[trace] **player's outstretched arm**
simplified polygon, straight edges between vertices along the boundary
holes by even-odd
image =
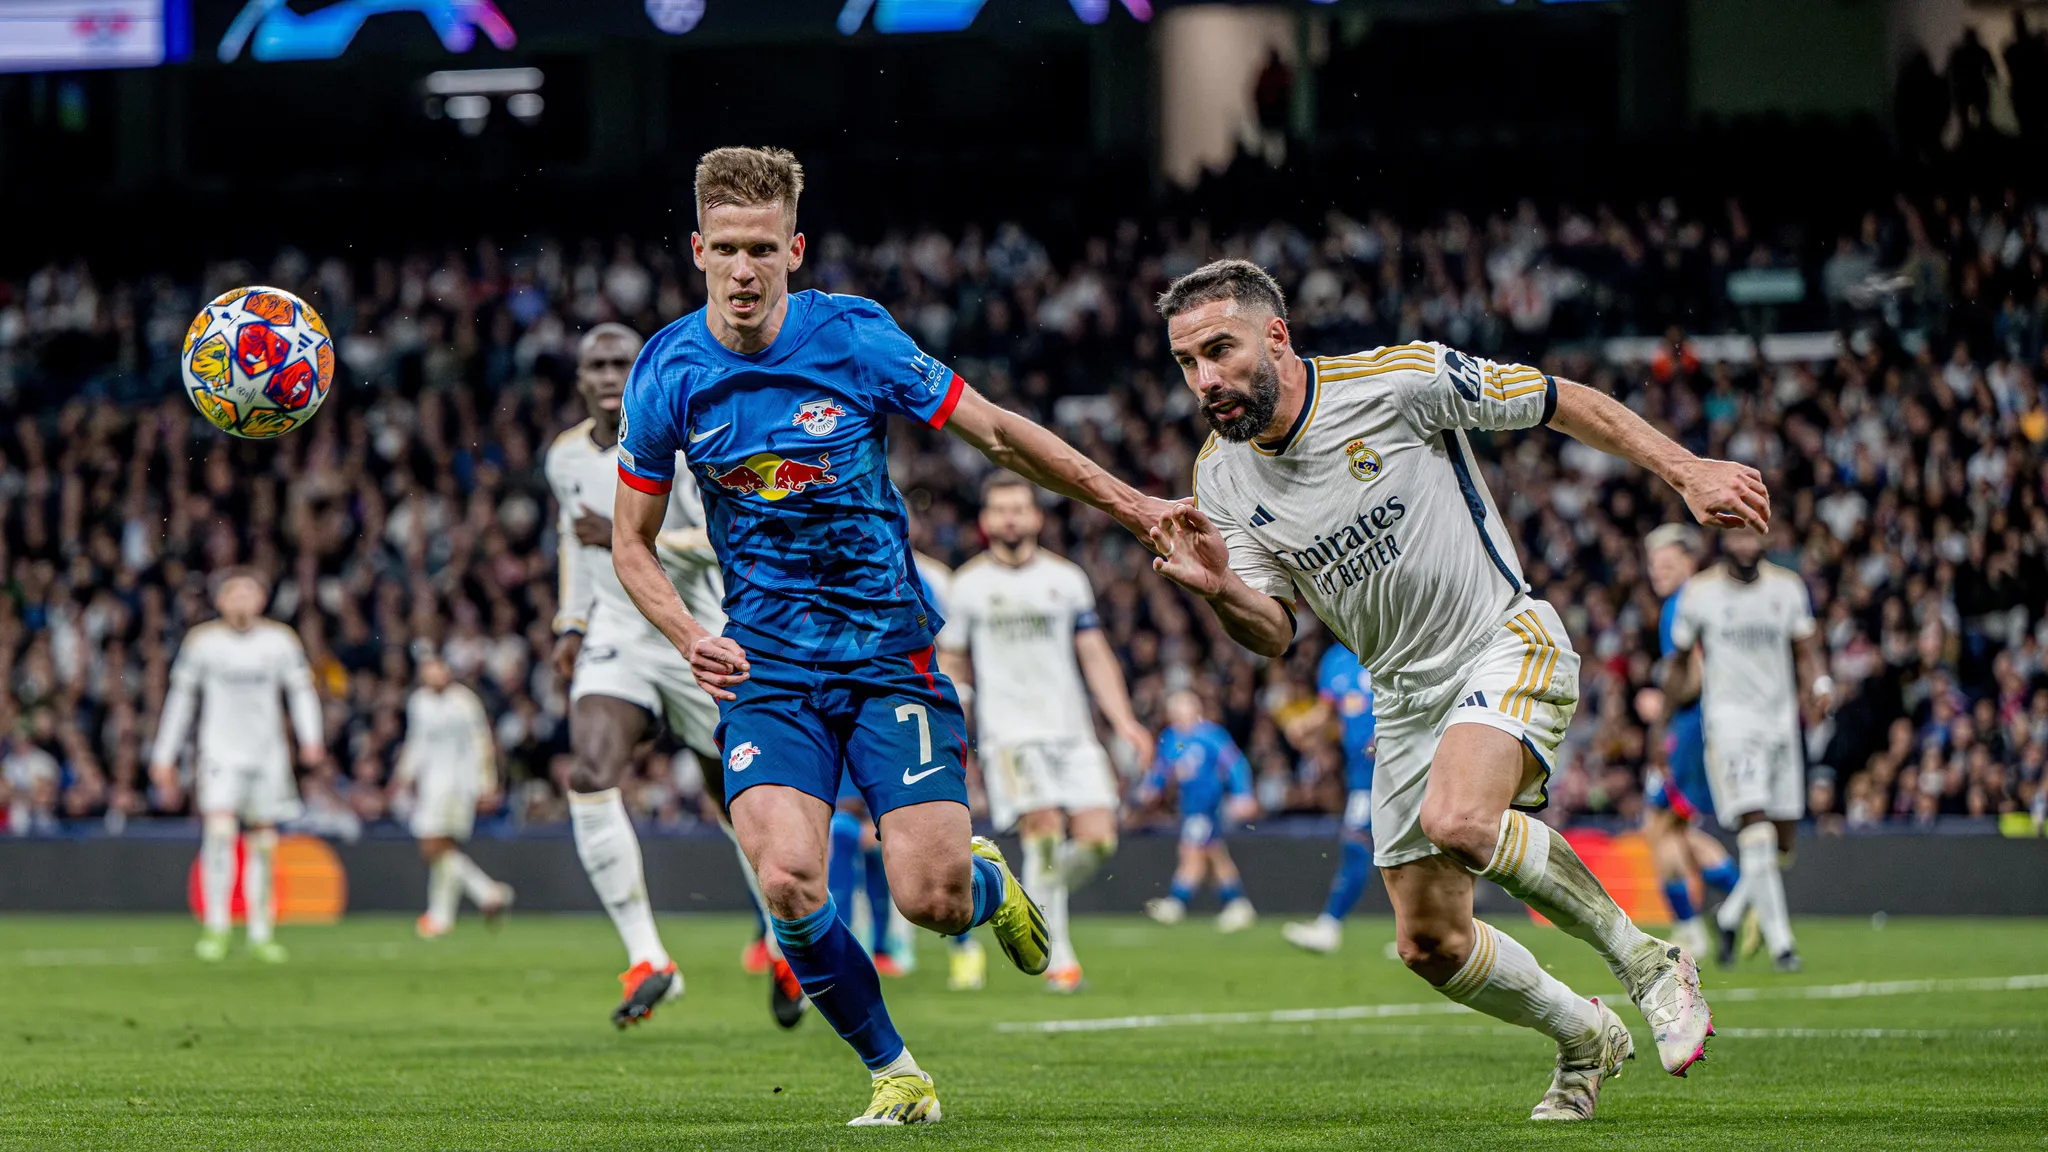
[[[1146,496],[1116,478],[1048,430],[1023,417],[995,406],[971,387],[964,386],[961,396],[945,427],[984,453],[991,461],[1043,487],[1106,512],[1142,540],[1148,540],[1150,530],[1172,511],[1172,502]]]
[[[1120,664],[1106,636],[1100,628],[1088,628],[1077,632],[1074,639],[1077,661],[1096,704],[1120,739],[1130,746],[1137,763],[1150,764],[1154,751],[1154,742],[1150,732],[1136,719]]]
[[[689,662],[700,686],[715,699],[734,700],[728,686],[748,680],[749,663],[737,642],[713,635],[691,616],[658,559],[656,549],[668,505],[667,493],[645,493],[624,482],[617,486],[613,519],[612,557],[615,571],[630,598],[648,621],[656,626]]]
[[[1282,656],[1294,638],[1294,619],[1279,601],[1250,587],[1229,565],[1229,547],[1212,521],[1190,503],[1176,503],[1167,517],[1151,530],[1149,543],[1160,555],[1153,560],[1154,570],[1208,602],[1229,636],[1239,644],[1270,659]]]
[[[1600,451],[1624,458],[1654,473],[1678,491],[1699,523],[1724,528],[1749,527],[1761,532],[1768,531],[1771,512],[1769,495],[1759,471],[1747,465],[1698,457],[1659,432],[1630,409],[1598,390],[1558,379],[1557,408],[1550,422],[1552,427]]]

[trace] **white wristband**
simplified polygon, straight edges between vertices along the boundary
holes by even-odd
[[[1831,677],[1825,674],[1815,678],[1811,685],[1811,691],[1814,696],[1832,695],[1835,689],[1835,684]]]

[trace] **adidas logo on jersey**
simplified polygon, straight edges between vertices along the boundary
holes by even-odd
[[[1272,513],[1261,505],[1256,505],[1253,515],[1249,519],[1249,527],[1262,527],[1274,523],[1276,518]]]
[[[1489,707],[1483,691],[1476,691],[1462,700],[1458,706],[1459,708],[1472,707],[1484,708]]]

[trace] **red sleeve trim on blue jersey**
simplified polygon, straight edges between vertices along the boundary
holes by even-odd
[[[665,495],[671,491],[673,480],[659,480],[641,476],[629,470],[622,463],[619,467],[619,477],[621,481],[634,490],[651,495]]]
[[[946,397],[930,417],[928,423],[933,429],[942,429],[955,409],[965,389],[965,381],[957,372],[952,377]]]

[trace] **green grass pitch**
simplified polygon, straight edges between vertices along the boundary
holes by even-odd
[[[939,1087],[947,1119],[923,1130],[851,1130],[840,1126],[866,1102],[864,1070],[819,1018],[785,1034],[768,1019],[764,980],[738,970],[746,923],[736,916],[667,917],[662,928],[690,980],[688,997],[628,1034],[609,1027],[620,950],[602,918],[525,916],[494,936],[469,919],[449,939],[419,943],[404,918],[354,917],[339,927],[284,929],[293,962],[271,969],[238,956],[211,968],[189,958],[194,926],[179,918],[0,917],[0,1148],[1006,1148],[1898,1148],[2041,1147],[2048,1142],[2048,980],[2005,980],[2048,972],[2048,924],[2030,921],[1799,920],[1807,972],[1786,978],[1759,967],[1707,974],[1722,1034],[1688,1080],[1663,1076],[1634,1008],[1619,1003],[1643,1054],[1605,1093],[1592,1123],[1537,1127],[1523,1119],[1548,1082],[1549,1042],[1452,1011],[1385,953],[1387,921],[1354,921],[1343,954],[1325,959],[1291,951],[1271,918],[1243,936],[1221,937],[1202,919],[1168,930],[1134,918],[1082,918],[1076,931],[1090,986],[1074,997],[1051,996],[991,955],[990,987],[980,994],[947,992],[941,942],[923,938],[920,971],[886,987],[897,1024]],[[1522,920],[1504,925],[1584,994],[1616,993],[1603,967],[1577,942]],[[1033,1022],[1188,1013],[1237,1015],[1088,1031],[1032,1031]],[[1276,1010],[1422,1005],[1276,1020]],[[1824,996],[1801,989],[1892,981]]]

